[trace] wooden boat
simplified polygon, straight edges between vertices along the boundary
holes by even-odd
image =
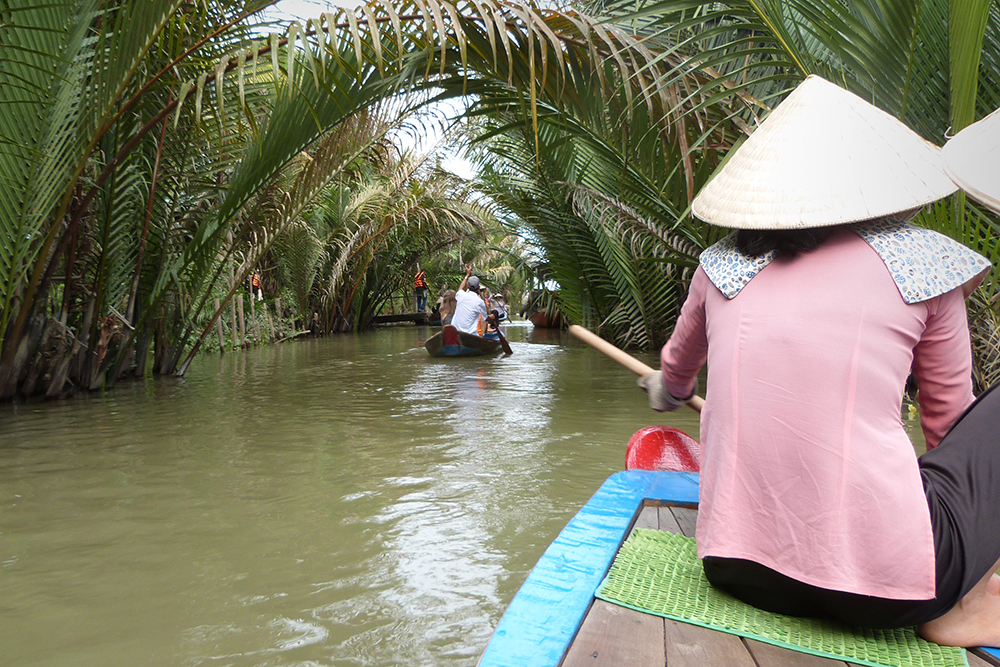
[[[543,292],[539,290],[534,290],[526,306],[522,311],[522,315],[538,328],[561,328],[565,322],[556,304],[558,291]]]
[[[502,350],[501,343],[497,340],[485,338],[472,334],[465,333],[460,331],[452,325],[445,325],[441,331],[427,339],[424,346],[431,355],[437,357],[476,356],[494,354]]]
[[[528,319],[532,322],[533,326],[541,328],[560,328],[562,325],[562,318],[560,314],[556,313],[551,317],[544,311],[536,311],[530,315]]]
[[[696,442],[685,435],[677,451],[662,455],[641,451],[643,438],[656,436],[654,429],[677,430],[668,427],[650,427],[634,435],[627,456],[632,464],[674,467],[674,470],[628,470],[612,475],[551,544],[505,611],[477,667],[586,667],[654,665],[676,667],[847,667],[852,663],[826,659],[738,636],[635,611],[597,599],[593,595],[609,569],[619,547],[633,528],[658,529],[693,537],[697,517],[698,483]],[[967,652],[970,667],[1000,667],[1000,649],[974,649]],[[678,447],[674,440],[666,448]],[[675,439],[668,433],[664,440]]]

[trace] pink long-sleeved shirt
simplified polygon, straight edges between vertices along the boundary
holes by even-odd
[[[929,449],[935,446],[972,400],[971,349],[963,297],[959,288],[920,303],[905,304],[883,261],[864,240],[846,229],[838,231],[817,249],[793,259],[776,259],[752,279],[733,300],[727,299],[699,267],[676,327],[661,356],[664,386],[674,396],[689,396],[700,367],[708,360],[706,404],[701,416],[702,463],[697,541],[699,555],[749,559],[803,582],[824,588],[895,599],[930,599],[935,592],[935,560],[931,524],[914,450],[900,418],[903,388],[911,366],[918,380],[921,421]]]

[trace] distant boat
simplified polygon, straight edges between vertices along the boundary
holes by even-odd
[[[472,356],[495,354],[501,350],[501,343],[497,340],[485,338],[472,334],[465,333],[460,331],[452,325],[445,325],[441,331],[428,339],[424,345],[428,352],[435,357]]]
[[[538,328],[562,328],[564,324],[564,319],[558,307],[557,302],[558,291],[544,292],[534,289],[526,306],[522,310],[522,315]]]
[[[544,311],[536,311],[529,316],[529,319],[535,327],[544,328],[560,328],[562,325],[562,316],[557,312],[551,317]]]

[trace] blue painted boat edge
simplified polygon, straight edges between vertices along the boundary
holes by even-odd
[[[460,345],[445,345],[432,355],[439,357],[462,356],[482,356],[486,354],[480,350]]]
[[[592,602],[595,591],[603,579],[644,500],[692,504],[698,501],[698,474],[690,473],[624,471],[612,475],[566,526],[544,553],[506,610],[480,660],[479,667],[556,667],[568,648]]]
[[[685,504],[697,504],[699,476],[693,473],[626,471],[612,475],[573,518],[542,556],[504,613],[479,662],[477,667],[556,667],[568,649],[590,607],[594,595],[644,501]],[[981,651],[1000,661],[1000,648],[980,647]]]

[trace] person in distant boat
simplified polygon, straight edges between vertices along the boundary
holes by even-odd
[[[495,309],[491,311],[489,316],[485,322],[483,333],[481,335],[485,338],[493,340],[500,340],[499,323],[499,312]]]
[[[480,295],[486,305],[489,314],[486,319],[481,322],[478,330],[478,334],[483,337],[492,340],[499,340],[500,335],[498,329],[500,318],[498,310],[494,306],[494,301],[489,288],[485,286],[481,288]]]
[[[691,208],[699,219],[738,230],[702,253],[674,331],[661,352],[661,370],[639,380],[653,408],[662,412],[682,405],[696,392],[698,372],[707,361],[707,390],[701,420],[702,453],[696,542],[708,581],[753,606],[788,615],[829,618],[869,628],[916,626],[926,639],[955,646],[1000,646],[1000,526],[1000,392],[994,386],[974,400],[970,336],[964,300],[991,267],[985,258],[945,236],[904,222],[917,210],[957,189],[942,169],[939,150],[891,116],[829,82],[811,75],[771,113],[696,197]],[[918,458],[900,418],[903,389],[911,369],[918,385],[917,400],[928,451]]]
[[[250,280],[251,294],[251,299],[255,298],[258,302],[263,300],[261,283],[259,275],[255,272],[251,276]]]
[[[496,311],[496,318],[498,322],[508,319],[508,308],[505,297],[501,294],[491,294],[489,300],[489,306],[491,312]]]
[[[481,335],[483,324],[489,315],[485,301],[481,298],[480,293],[481,286],[478,277],[472,275],[471,266],[465,265],[466,276],[462,281],[455,295],[456,303],[456,308],[453,316],[452,323],[460,332]]]
[[[420,269],[414,278],[414,287],[417,304],[417,312],[424,312],[426,309],[428,294],[428,289],[426,279],[426,272]]]
[[[457,306],[456,299],[456,290],[445,290],[438,301],[440,306],[441,320],[441,325],[447,325],[452,323],[453,316]]]

